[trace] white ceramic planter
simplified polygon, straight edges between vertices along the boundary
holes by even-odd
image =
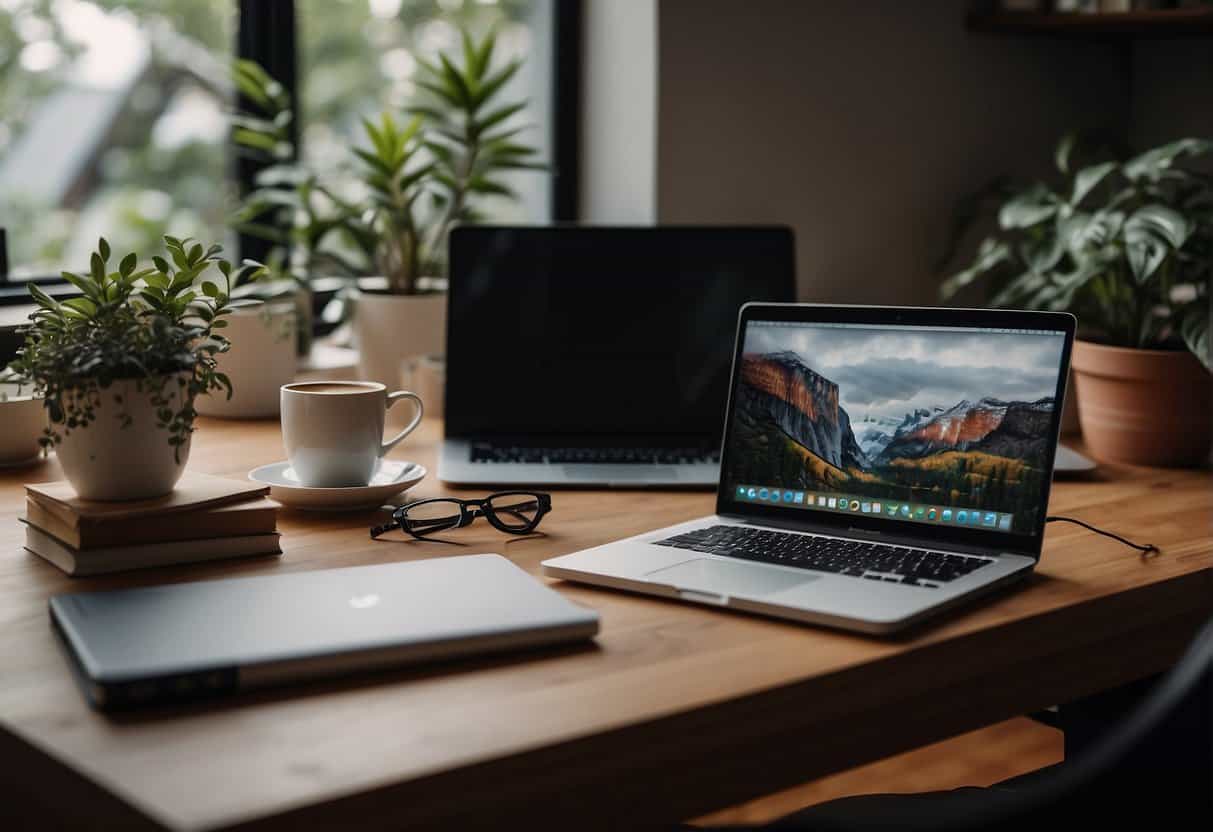
[[[239,308],[225,318],[230,323],[222,332],[231,342],[231,348],[217,357],[218,370],[228,376],[232,383],[233,395],[229,400],[224,391],[215,391],[196,400],[195,407],[200,414],[222,418],[243,419],[275,418],[280,410],[280,388],[294,380],[298,361],[296,345],[296,311],[294,303],[289,301],[268,303],[258,302]]]
[[[39,441],[47,424],[43,400],[32,395],[29,388],[9,383],[0,383],[0,468],[23,466],[37,461],[40,453]]]
[[[95,411],[97,417],[87,426],[64,433],[56,451],[64,473],[80,497],[93,500],[116,501],[152,498],[170,493],[184,471],[190,448],[189,439],[178,451],[169,443],[170,433],[158,425],[155,409],[146,390],[139,390],[135,380],[115,381],[109,388],[101,390],[101,400]],[[179,409],[181,392],[176,379],[170,379],[164,390],[174,411]],[[124,414],[130,417],[130,423],[125,425]],[[121,397],[121,405],[114,400],[116,396]]]
[[[364,380],[380,382],[392,390],[397,383],[402,363],[408,359],[416,359],[426,355],[445,355],[447,297],[445,293],[408,296],[359,292],[353,295],[354,309],[353,326],[359,354],[359,375]]]

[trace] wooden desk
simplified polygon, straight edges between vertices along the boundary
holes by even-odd
[[[458,533],[464,547],[368,540],[372,515],[282,514],[283,558],[183,567],[76,581],[21,549],[22,482],[57,478],[53,460],[36,469],[0,475],[0,791],[16,792],[0,798],[74,824],[186,829],[351,827],[367,829],[512,827],[503,821],[526,816],[535,828],[654,828],[967,730],[1159,672],[1169,665],[1213,608],[1213,540],[1210,473],[1106,467],[1099,480],[1058,484],[1051,508],[1161,545],[1165,553],[1151,560],[1073,526],[1051,527],[1041,567],[1029,585],[894,640],[872,639],[562,583],[560,590],[603,614],[597,647],[383,674],[238,697],[218,705],[111,719],[88,710],[52,637],[45,608],[49,594],[68,591],[495,551],[534,571],[541,559],[710,512],[713,498],[706,493],[557,491],[544,538],[511,540],[482,523]],[[237,475],[283,456],[276,424],[202,421],[190,464],[199,470]],[[396,453],[433,466],[440,426],[430,422]],[[432,475],[415,493],[449,493]]]

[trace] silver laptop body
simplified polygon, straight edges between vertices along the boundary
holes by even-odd
[[[52,621],[87,697],[99,709],[121,709],[203,698],[304,679],[588,639],[598,633],[598,614],[572,603],[501,556],[489,554],[55,596],[49,601]]]
[[[455,229],[450,238],[450,280],[443,444],[437,470],[442,481],[456,484],[639,487],[713,487],[719,479],[720,415],[728,390],[729,340],[738,310],[747,301],[786,301],[794,298],[794,239],[787,227],[531,227],[472,226]]]
[[[1066,379],[1076,319],[1067,314],[1010,311],[749,304],[740,312],[715,514],[543,562],[544,575],[868,633],[892,632],[1028,575],[1039,558]]]

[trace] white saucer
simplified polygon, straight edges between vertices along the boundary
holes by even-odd
[[[271,498],[286,506],[306,510],[337,511],[376,508],[392,497],[406,491],[422,480],[428,472],[424,466],[406,461],[383,460],[377,473],[368,485],[353,487],[311,487],[302,485],[286,460],[259,467],[248,473],[249,479],[269,486]]]
[[[1097,465],[1094,461],[1063,445],[1059,445],[1057,449],[1054,464],[1054,472],[1060,474],[1072,474],[1087,473],[1096,469]]]

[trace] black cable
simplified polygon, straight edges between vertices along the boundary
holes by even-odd
[[[1079,519],[1063,516],[1047,516],[1044,522],[1067,522],[1081,526],[1097,534],[1111,538],[1125,545],[1143,553],[1143,556],[1147,556],[1151,553],[1160,554],[1162,549],[1153,544],[1137,544],[1119,535],[1096,527]]]

